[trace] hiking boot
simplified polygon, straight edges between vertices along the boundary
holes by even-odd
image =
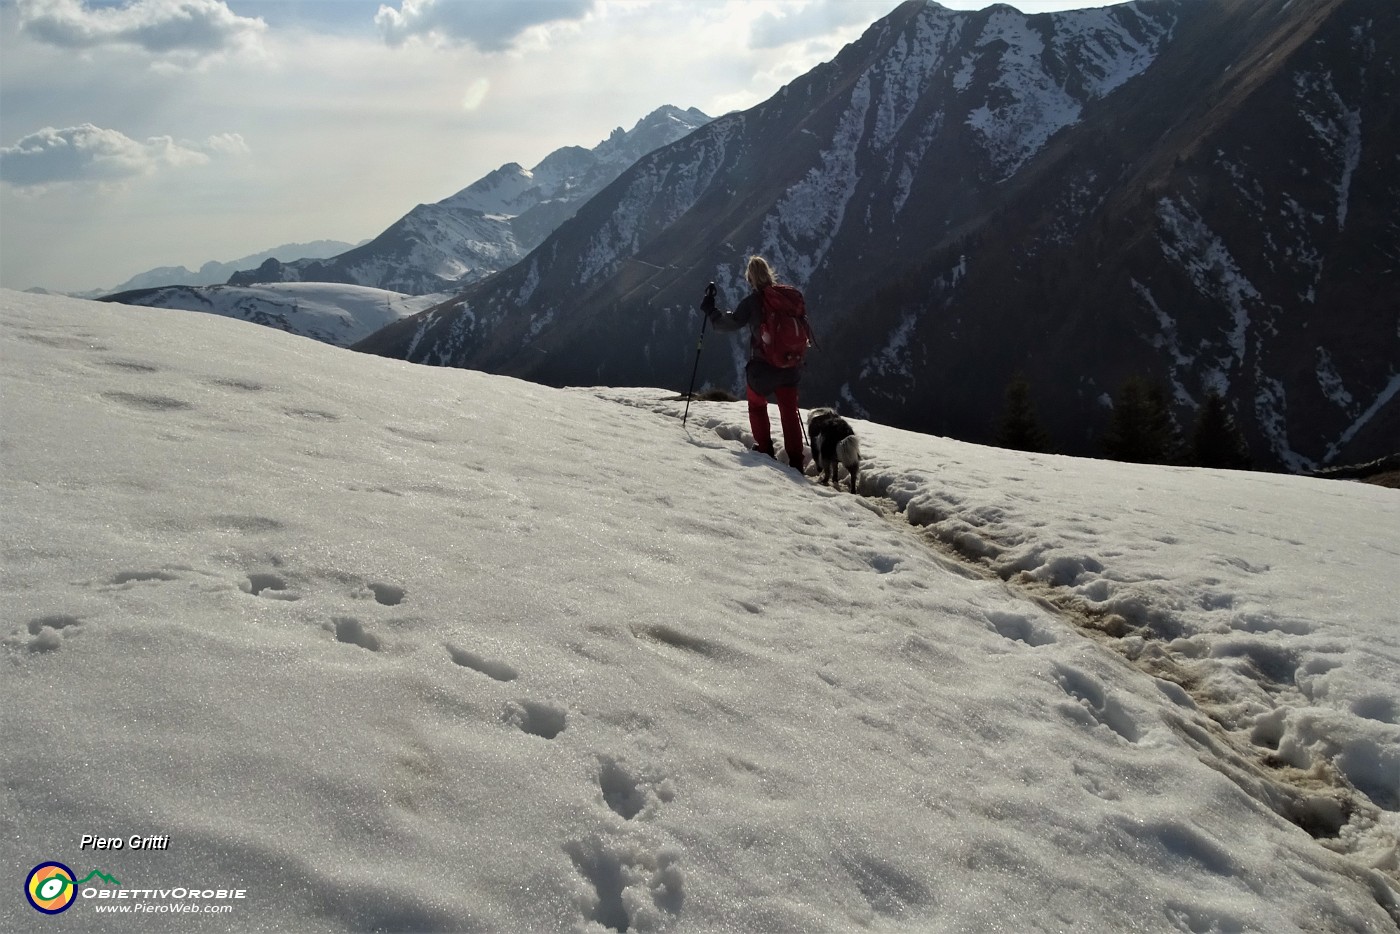
[[[752,450],[759,453],[764,454],[772,458],[776,459],[776,458],[773,446],[771,445],[765,446],[755,445]]]

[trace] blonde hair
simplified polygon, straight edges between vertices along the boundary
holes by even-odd
[[[745,277],[752,288],[758,290],[775,284],[776,277],[769,263],[762,256],[752,255],[748,262]]]

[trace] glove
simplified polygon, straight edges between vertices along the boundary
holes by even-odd
[[[707,287],[700,306],[702,310],[708,315],[713,316],[716,312],[716,286],[712,281]]]

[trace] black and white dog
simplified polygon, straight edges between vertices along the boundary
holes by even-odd
[[[838,483],[837,470],[838,464],[845,467],[849,475],[851,492],[855,493],[860,463],[860,451],[859,442],[850,424],[831,408],[817,408],[809,414],[808,431],[814,462],[820,474],[822,483]]]

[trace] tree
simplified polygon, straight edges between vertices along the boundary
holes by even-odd
[[[1031,399],[1029,381],[1019,373],[1005,389],[1003,411],[994,443],[1000,447],[1031,452],[1047,452],[1052,448],[1049,436],[1038,424]]]
[[[1115,399],[1110,424],[1103,441],[1104,449],[1110,458],[1125,462],[1163,464],[1178,461],[1181,449],[1180,435],[1170,412],[1165,391],[1140,376],[1134,376],[1126,380]]]
[[[1186,456],[1180,431],[1171,413],[1167,393],[1160,384],[1152,383],[1147,388],[1148,418],[1148,434],[1157,448],[1158,456],[1154,463],[1173,464],[1181,463]]]
[[[1248,469],[1252,464],[1245,439],[1229,411],[1223,398],[1217,391],[1211,391],[1198,411],[1190,443],[1190,462],[1193,466],[1232,469]]]

